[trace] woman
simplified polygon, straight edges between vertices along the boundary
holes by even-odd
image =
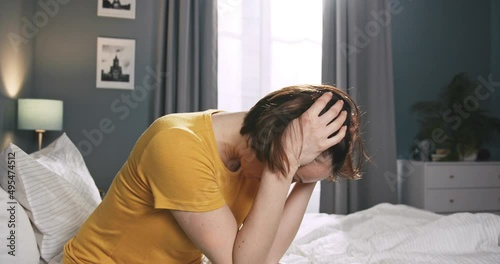
[[[159,118],[144,132],[136,143],[127,161],[115,178],[105,198],[76,234],[65,246],[64,263],[199,263],[203,253],[214,263],[277,263],[292,241],[298,229],[316,182],[327,178],[335,179],[339,177],[357,179],[360,175],[359,167],[363,154],[359,131],[359,112],[352,100],[342,90],[329,86],[293,86],[276,91],[263,98],[247,113],[228,113],[211,110],[197,113],[172,114]],[[291,182],[296,182],[292,192],[288,195]]]

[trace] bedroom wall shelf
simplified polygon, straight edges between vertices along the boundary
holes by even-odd
[[[401,203],[439,213],[470,212],[491,212],[500,214],[500,162],[423,162],[404,160],[398,160],[398,173]]]

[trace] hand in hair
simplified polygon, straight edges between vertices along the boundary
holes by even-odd
[[[290,165],[298,167],[308,164],[318,157],[323,152],[334,145],[340,142],[344,137],[346,133],[346,126],[343,125],[347,117],[346,111],[341,112],[343,105],[343,100],[339,100],[329,109],[321,115],[320,114],[332,98],[332,94],[329,92],[324,94],[314,102],[312,106],[299,117],[293,120],[287,127],[283,138],[286,152]],[[331,135],[338,131],[333,137]]]

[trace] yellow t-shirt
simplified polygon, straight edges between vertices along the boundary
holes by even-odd
[[[240,171],[232,172],[225,167],[218,153],[212,126],[211,117],[213,110],[203,112],[166,115],[158,119],[144,132],[136,143],[128,159],[115,178],[102,202],[81,227],[76,235],[65,245],[63,263],[200,263],[201,253],[182,230],[168,209],[201,212],[214,210],[228,204],[239,226],[245,219],[252,205],[258,186],[258,181],[241,177]]]

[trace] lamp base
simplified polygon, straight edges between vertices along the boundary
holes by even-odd
[[[42,141],[43,133],[47,131],[45,130],[35,130],[38,134],[38,149],[41,150],[42,146]]]

